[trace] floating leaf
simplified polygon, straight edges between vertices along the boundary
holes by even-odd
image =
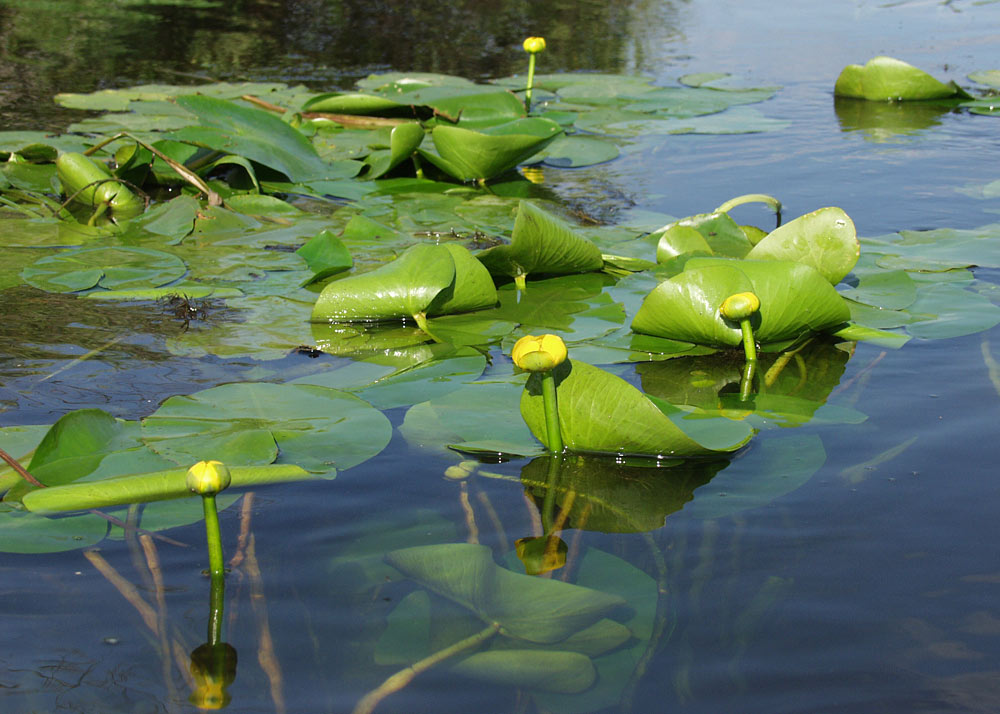
[[[837,284],[848,274],[857,262],[860,250],[854,224],[842,209],[834,207],[820,209],[799,217],[777,228],[755,245],[745,256],[748,260],[780,260],[797,262],[812,266],[832,284]]]
[[[419,149],[421,156],[452,177],[464,181],[492,179],[522,162],[544,148],[562,133],[561,126],[549,120],[540,118],[524,118],[479,131],[454,126],[438,125],[430,133],[438,154]]]
[[[60,293],[81,291],[95,287],[118,289],[157,287],[171,282],[184,275],[188,270],[181,259],[171,254],[147,248],[125,247],[98,247],[68,250],[40,259],[22,271],[22,278],[33,286],[46,291]]]
[[[416,123],[407,123],[393,128],[390,134],[390,147],[388,151],[376,152],[369,156],[367,162],[371,167],[369,178],[379,178],[412,156],[422,142],[425,135],[423,127]]]
[[[575,234],[572,228],[563,221],[526,201],[520,201],[513,230],[511,244],[496,246],[476,255],[492,274],[520,278],[532,274],[563,274],[580,273],[600,270],[603,265],[601,250],[589,241]]]
[[[748,442],[753,433],[747,426],[719,419],[708,428],[716,433],[705,434],[718,443],[713,447],[706,446],[686,434],[684,429],[641,392],[620,378],[583,362],[566,360],[553,371],[556,382],[560,428],[563,443],[569,451],[612,454],[628,454],[677,457],[704,455],[735,451]],[[521,400],[521,414],[532,431],[544,444],[546,429],[540,375],[532,375],[527,382]],[[677,421],[685,423],[678,412]]]
[[[808,265],[779,261],[736,261],[708,258],[690,260],[685,271],[661,284],[649,294],[633,320],[632,327],[636,332],[712,346],[736,346],[742,343],[742,334],[738,324],[724,319],[719,312],[722,302],[731,295],[742,292],[754,292],[762,306],[753,318],[754,335],[762,344],[775,343],[796,338],[810,332],[821,332],[840,325],[849,319],[850,313],[844,301],[823,275]]]
[[[878,101],[926,100],[956,96],[963,93],[954,83],[944,84],[925,72],[905,62],[886,56],[877,56],[867,62],[864,66],[853,64],[845,67],[838,78],[834,89],[835,95]]]
[[[328,230],[322,230],[314,236],[295,252],[306,261],[308,267],[315,273],[304,284],[316,282],[349,269],[353,266],[353,260],[349,251],[340,239]]]
[[[234,383],[208,389],[191,395],[170,397],[155,412],[142,420],[142,439],[156,452],[182,465],[215,458],[229,465],[260,465],[272,463],[296,464],[312,472],[323,472],[333,468],[343,470],[358,464],[379,453],[390,440],[391,427],[386,417],[362,400],[348,393],[317,386],[256,383]]]
[[[481,309],[496,304],[496,291],[488,272],[464,247],[455,243],[419,244],[409,247],[399,258],[371,272],[346,278],[329,284],[318,297],[310,319],[314,321],[392,320],[415,317],[419,314],[437,315]]]

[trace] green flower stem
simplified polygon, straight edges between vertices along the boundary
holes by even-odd
[[[224,559],[221,541],[221,537],[215,495],[202,495],[203,503],[204,518],[206,526],[207,544],[209,554],[209,569],[212,577],[224,577]]]
[[[727,212],[740,205],[753,202],[765,203],[775,214],[776,218],[776,227],[781,226],[781,217],[782,207],[781,203],[777,198],[764,194],[746,194],[734,198],[727,201],[715,209],[714,213]]]
[[[225,581],[223,576],[216,576],[213,574],[211,578],[210,593],[210,610],[207,629],[207,643],[213,647],[222,642],[222,634],[224,607]]]
[[[747,362],[756,362],[757,358],[756,346],[752,328],[750,324],[750,318],[740,320],[740,325],[742,333],[743,342],[743,346]]]
[[[493,623],[479,632],[433,654],[394,674],[384,681],[380,686],[366,694],[358,703],[353,710],[352,714],[371,714],[383,699],[401,690],[406,686],[418,675],[440,663],[467,650],[474,648],[487,641],[497,634],[500,628],[499,623]]]
[[[753,377],[754,379],[757,364],[755,360],[745,362],[740,384],[740,398],[741,402],[745,402],[749,400],[752,389]]]
[[[546,423],[547,443],[548,450],[555,454],[562,454],[564,447],[561,436],[555,380],[551,370],[541,374],[543,403]]]
[[[531,109],[532,94],[536,57],[535,53],[529,53],[529,62],[525,100],[525,106],[526,112],[530,113]]]
[[[542,524],[545,536],[551,534],[554,520],[555,505],[555,501],[562,461],[562,455],[555,455],[550,457],[548,464],[546,487],[541,513]]]
[[[741,401],[748,401],[756,368],[757,360],[757,355],[756,346],[752,329],[749,317],[740,321],[741,328],[743,339],[743,344],[746,360],[742,377],[740,393]]]

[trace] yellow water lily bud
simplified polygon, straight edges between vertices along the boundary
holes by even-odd
[[[523,43],[523,47],[525,51],[531,54],[536,54],[546,49],[546,43],[544,37],[536,37],[532,36],[527,38]]]
[[[516,366],[526,371],[535,372],[546,372],[565,361],[567,357],[567,348],[562,339],[555,335],[548,334],[540,336],[525,336],[516,343],[511,354],[512,359]]]
[[[186,480],[187,488],[193,493],[201,495],[213,495],[227,488],[231,482],[231,477],[228,467],[219,460],[200,461],[188,469]]]
[[[753,292],[744,292],[729,296],[722,304],[720,308],[720,312],[722,316],[730,320],[737,321],[743,320],[748,318],[760,309],[760,300]]]

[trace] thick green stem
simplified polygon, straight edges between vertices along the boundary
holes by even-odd
[[[546,425],[547,443],[548,450],[555,454],[561,454],[564,448],[561,436],[555,380],[551,370],[541,374],[542,382],[542,393]]]
[[[749,317],[740,321],[740,325],[742,333],[743,342],[743,346],[747,362],[756,362],[757,358],[756,346],[752,329]]]
[[[752,390],[752,384],[756,369],[757,364],[756,360],[749,360],[745,362],[740,384],[740,400],[744,402],[748,401]]]
[[[362,698],[355,707],[352,714],[371,714],[382,700],[405,687],[418,675],[441,662],[479,645],[496,635],[500,628],[499,624],[494,623],[477,633],[435,653],[394,674],[387,679],[377,688],[371,691]]]
[[[215,495],[203,495],[203,504],[204,518],[206,526],[207,546],[209,554],[209,569],[212,577],[224,577],[224,560]]]
[[[207,629],[207,643],[213,647],[222,642],[222,635],[224,608],[225,581],[222,575],[217,576],[213,574],[211,578],[210,593],[210,610]]]
[[[529,62],[525,100],[525,106],[526,112],[530,113],[531,109],[533,82],[535,70],[536,55],[532,52],[529,56]]]

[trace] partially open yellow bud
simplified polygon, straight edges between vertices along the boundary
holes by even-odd
[[[734,321],[740,321],[748,318],[760,309],[760,300],[753,292],[744,292],[729,296],[723,303],[720,308],[720,313],[727,319]]]
[[[535,36],[526,38],[523,44],[523,47],[525,51],[531,54],[536,54],[546,49],[546,43],[544,37],[533,37]]]
[[[228,467],[219,460],[200,461],[188,469],[186,480],[187,488],[193,493],[201,495],[213,495],[227,488],[231,482],[231,477]]]
[[[546,372],[565,361],[567,357],[567,348],[562,339],[555,335],[548,334],[540,336],[525,336],[516,343],[511,354],[512,359],[516,366],[524,370],[532,372]]]

